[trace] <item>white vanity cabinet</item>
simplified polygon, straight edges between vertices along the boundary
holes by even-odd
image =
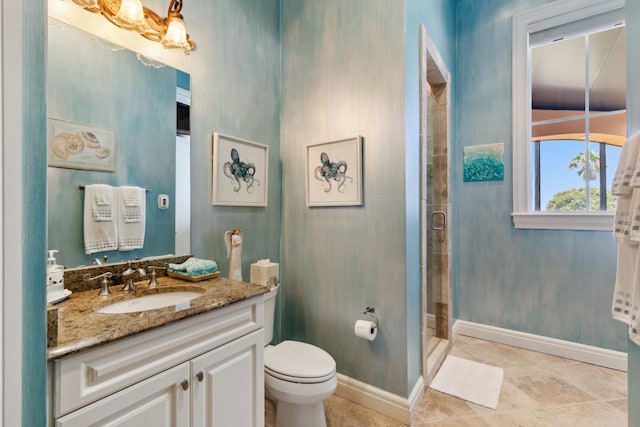
[[[260,295],[246,300],[120,340],[70,355],[52,362],[50,372],[52,383],[52,416],[56,426],[69,427],[94,425],[125,426],[230,426],[264,427],[263,320],[263,303]]]
[[[189,377],[189,368],[188,363],[184,363],[91,404],[75,411],[56,420],[56,426],[67,427],[84,427],[92,425],[108,425],[133,427],[142,426],[169,426],[181,427],[190,425],[190,401],[189,389],[185,390],[179,385]]]

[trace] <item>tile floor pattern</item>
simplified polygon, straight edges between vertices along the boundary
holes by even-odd
[[[504,368],[504,378],[498,407],[495,411],[430,389],[426,391],[424,399],[411,427],[611,427],[627,427],[627,373],[504,345],[460,336],[451,351],[452,355]],[[399,422],[334,395],[324,403],[328,427],[407,427]],[[273,427],[275,423],[273,408],[266,406],[265,427]]]

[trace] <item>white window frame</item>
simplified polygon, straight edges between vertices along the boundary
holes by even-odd
[[[513,209],[512,217],[516,229],[547,229],[613,231],[614,213],[601,211],[579,212],[544,212],[536,211],[531,207],[532,179],[531,161],[532,157],[531,142],[531,124],[528,112],[531,104],[531,74],[528,68],[530,63],[529,44],[529,35],[536,32],[625,7],[625,0],[560,0],[513,16],[513,58],[512,62],[513,86]]]

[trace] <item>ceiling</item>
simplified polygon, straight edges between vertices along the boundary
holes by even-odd
[[[546,110],[584,110],[585,86],[584,66],[585,62],[585,37],[558,41],[532,49],[531,57],[532,65],[532,108]],[[626,109],[626,58],[625,27],[621,26],[589,36],[589,98],[592,111],[608,111]]]

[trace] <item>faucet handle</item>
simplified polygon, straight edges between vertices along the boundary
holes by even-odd
[[[149,281],[148,286],[157,286],[158,284],[157,279],[156,270],[165,270],[168,268],[165,266],[154,266],[152,265],[147,267],[149,271],[151,276]]]
[[[90,274],[86,274],[82,277],[84,281],[89,281],[98,279],[102,279],[101,282],[101,289],[97,296],[105,296],[110,294],[111,292],[108,287],[109,283],[108,279],[113,276],[112,272],[106,272],[102,274],[92,278]]]

